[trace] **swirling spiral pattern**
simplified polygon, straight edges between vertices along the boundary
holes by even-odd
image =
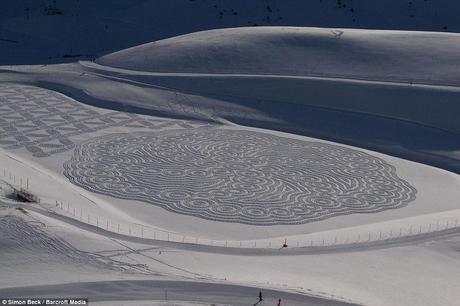
[[[94,138],[76,148],[72,159],[64,164],[64,174],[74,183],[90,191],[124,199],[144,201],[174,212],[222,222],[235,222],[254,225],[272,225],[301,224],[346,214],[379,212],[389,209],[400,208],[415,199],[416,191],[410,184],[397,176],[395,168],[380,158],[346,147],[318,142],[310,142],[281,137],[259,132],[238,130],[214,129],[177,130],[159,133],[145,133],[115,134]]]

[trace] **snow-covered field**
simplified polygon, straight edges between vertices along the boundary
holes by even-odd
[[[266,297],[259,305],[275,305],[281,299],[284,305],[456,305],[460,297],[458,287],[460,267],[458,254],[460,209],[460,128],[458,114],[460,35],[448,33],[280,27],[262,27],[206,31],[150,43],[102,56],[96,60],[52,65],[0,66],[0,247],[0,296],[85,296],[102,306],[137,299],[132,305],[211,305],[256,305],[261,290]],[[12,199],[12,188],[26,188],[40,199],[40,204],[21,204]]]

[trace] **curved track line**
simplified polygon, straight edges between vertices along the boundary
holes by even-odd
[[[7,204],[11,206],[24,208],[42,215],[48,217],[61,221],[87,231],[120,240],[149,245],[160,246],[191,251],[229,255],[258,256],[291,256],[296,255],[319,254],[364,251],[409,245],[425,242],[441,237],[447,237],[460,234],[460,228],[453,228],[432,232],[375,241],[365,242],[361,242],[328,246],[297,247],[277,249],[261,248],[233,247],[215,246],[180,242],[150,239],[131,236],[108,231],[99,227],[81,222],[70,217],[64,216],[50,210],[24,204]]]
[[[188,89],[177,87],[159,85],[153,83],[130,79],[129,76],[176,77],[193,77],[238,78],[294,79],[324,81],[332,81],[365,84],[383,85],[392,86],[403,86],[417,88],[427,88],[443,90],[460,90],[460,86],[423,84],[406,82],[378,81],[363,79],[354,79],[335,77],[297,76],[282,75],[246,74],[210,74],[188,73],[159,73],[136,71],[127,70],[94,64],[104,68],[99,68],[87,66],[85,62],[79,62],[82,67],[91,70],[86,72],[92,75],[110,80],[138,86],[178,92],[194,95],[199,95],[211,97],[222,98],[253,99],[253,98],[239,95],[223,94],[216,93],[199,90]],[[321,106],[310,104],[303,104],[306,106],[320,109],[360,114],[405,122],[422,126],[458,135],[458,132],[417,121],[362,111],[350,110],[334,107]],[[266,99],[264,101],[273,102],[284,102],[282,101]],[[116,75],[107,73],[116,73]]]
[[[266,74],[260,73],[211,73],[189,72],[156,72],[132,70],[102,65],[94,62],[84,61],[79,61],[80,65],[85,68],[105,72],[110,72],[131,75],[156,76],[168,76],[199,77],[239,77],[243,78],[248,77],[278,78],[293,79],[326,80],[333,80],[345,82],[360,83],[408,86],[444,89],[460,89],[459,84],[436,82],[430,83],[406,81],[392,81],[384,78],[376,79],[354,76],[356,77],[347,77],[339,74],[335,75],[308,74],[304,75],[294,75],[276,74],[270,73]]]

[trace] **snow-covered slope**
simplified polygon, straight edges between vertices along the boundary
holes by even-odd
[[[460,84],[460,56],[460,35],[422,32],[345,30],[316,28],[276,27],[249,27],[204,31],[158,41],[127,49],[104,56],[96,61],[100,64],[133,70],[155,72],[239,74],[265,74],[299,76],[318,76],[392,81],[417,82],[432,84]]]
[[[55,65],[0,66],[0,181],[0,263],[0,296],[47,294],[85,295],[95,300],[148,299],[169,299],[249,305],[260,291],[273,288],[367,305],[457,305],[458,253],[460,175],[427,165],[433,165],[460,173],[460,110],[459,35],[454,33],[362,30],[338,28],[242,27],[200,32],[150,43],[102,56],[97,60]],[[250,9],[259,8],[271,16],[265,23],[285,23],[276,16],[289,7],[290,21],[348,25],[341,13],[363,11],[370,16],[379,10],[392,12],[393,20],[367,20],[368,27],[390,27],[438,30],[435,7],[445,12],[457,6],[440,6],[444,1],[387,2],[317,1],[135,1],[91,1],[62,2],[4,2],[15,9],[1,12],[3,55],[4,62],[36,63],[83,56],[154,40],[160,36],[216,27],[209,11],[218,12],[218,22],[241,26]],[[285,305],[336,304],[341,302],[313,299],[309,296],[289,297],[286,292],[270,292],[261,306],[283,298]],[[11,187],[25,188],[40,199],[38,204],[19,204],[10,199]],[[296,19],[304,9],[324,6],[338,6],[332,21],[313,11],[307,14],[311,19]],[[409,18],[420,23],[405,24],[405,4],[418,13]],[[242,285],[226,300],[227,282]],[[174,9],[180,22],[164,27]],[[195,287],[181,281],[204,281]],[[24,3],[27,10],[17,13]],[[225,4],[233,9],[219,10]],[[107,282],[126,278],[124,282]]]
[[[374,1],[338,0],[198,0],[157,0],[153,1],[137,0],[68,0],[64,1],[42,0],[1,0],[0,5],[0,64],[14,63],[19,64],[64,61],[72,61],[74,57],[90,57],[107,52],[111,52],[143,43],[192,32],[220,28],[247,26],[268,26],[281,25],[381,29],[459,32],[460,28],[457,15],[460,5],[457,1],[445,0],[418,0],[406,1],[396,0]]]
[[[171,117],[227,122],[278,130],[340,142],[432,165],[460,173],[460,144],[459,140],[460,126],[457,114],[460,110],[459,72],[456,68],[459,64],[460,35],[440,33],[277,27],[250,27],[199,32],[143,45],[101,57],[97,61],[51,66],[4,67],[3,80],[11,82],[24,82],[60,92],[81,102],[110,109]]]
[[[227,113],[216,107],[216,116],[238,123],[287,131],[339,141],[442,167],[449,170],[458,171],[458,159],[460,126],[457,114],[460,110],[459,97],[460,35],[439,33],[280,27],[261,27],[257,28],[239,28],[199,32],[142,45],[103,56],[94,63],[81,63],[90,71],[135,84],[172,90],[197,96],[192,102],[195,109],[205,108],[203,97],[227,101],[233,105],[245,105],[253,111],[264,113],[265,118],[247,118],[246,114]],[[152,107],[157,104],[147,101],[141,104]]]

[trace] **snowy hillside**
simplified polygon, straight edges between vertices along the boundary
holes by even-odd
[[[232,305],[283,306],[294,305],[457,306],[459,300],[460,168],[460,36],[456,13],[460,5],[448,0],[376,1],[336,0],[180,0],[174,1],[82,0],[5,0],[0,3],[0,300],[5,297],[87,297],[92,305]]]
[[[249,74],[272,74],[277,75],[334,77],[396,82],[401,81],[406,83],[413,82],[431,84],[460,85],[460,61],[458,57],[460,50],[460,35],[422,32],[376,31],[283,27],[261,27],[251,28],[247,27],[199,32],[154,42],[113,53],[100,58],[96,61],[103,65],[140,71],[178,73]]]
[[[83,103],[111,109],[176,118],[234,123],[283,131],[335,141],[369,149],[442,168],[451,171],[460,172],[458,134],[460,130],[458,116],[460,92],[456,86],[459,82],[458,61],[459,35],[455,34],[388,31],[280,27],[262,28],[251,27],[201,32],[138,46],[101,57],[94,62],[85,61],[59,66],[6,67],[2,78],[11,82],[20,81],[58,91]]]
[[[365,147],[441,167],[458,172],[458,134],[460,130],[457,114],[460,110],[458,85],[460,81],[459,66],[460,35],[455,34],[389,31],[278,27],[260,27],[205,31],[163,40],[116,52],[97,59],[95,63],[82,63],[98,73],[109,73],[121,78],[209,98],[228,101],[234,105],[245,105],[273,119],[248,120],[243,114],[228,114],[219,110],[217,116],[252,126],[261,126],[310,135],[314,135]],[[194,102],[197,109],[206,108],[202,100]],[[154,107],[151,103],[145,102],[143,106]]]
[[[414,0],[410,1],[390,0],[383,1],[329,0],[314,0],[310,1],[296,0],[190,0],[159,1],[133,0],[39,0],[2,0],[0,4],[0,64],[16,63],[18,64],[69,61],[74,57],[84,58],[118,50],[144,43],[188,33],[210,29],[257,25],[262,26],[288,25],[346,28],[383,29],[456,32],[460,31],[456,13],[460,7],[459,2],[447,0]]]

